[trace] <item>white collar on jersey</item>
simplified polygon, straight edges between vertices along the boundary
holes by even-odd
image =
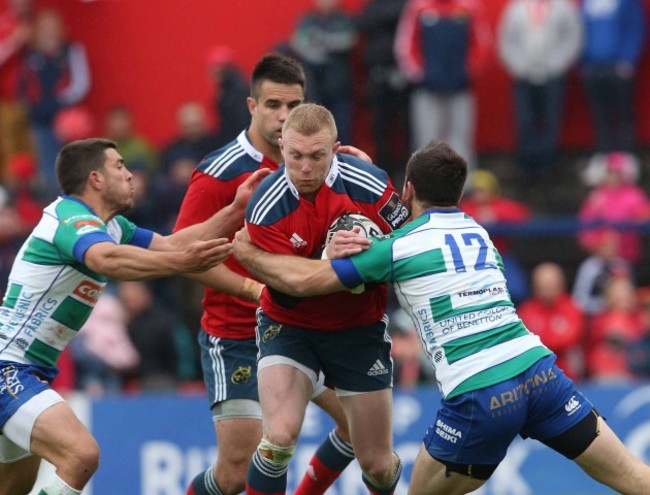
[[[264,159],[264,155],[256,149],[254,147],[250,141],[247,134],[247,130],[245,129],[238,135],[237,140],[238,144],[243,148],[245,152],[257,161],[261,163]]]
[[[325,179],[325,185],[331,188],[335,180],[339,174],[339,163],[336,155],[334,155],[330,168],[327,175]],[[297,189],[294,185],[290,179],[285,164],[284,174],[285,178],[292,193],[298,200],[300,195]]]

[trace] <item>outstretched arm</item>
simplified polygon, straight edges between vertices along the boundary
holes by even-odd
[[[237,188],[237,192],[233,202],[216,213],[204,222],[187,227],[167,236],[163,236],[155,234],[149,248],[156,251],[177,250],[181,249],[189,243],[198,240],[204,240],[222,237],[228,237],[244,222],[245,209],[251,195],[262,179],[270,173],[270,169],[264,168],[256,171],[252,174]]]
[[[222,262],[232,253],[232,244],[228,243],[226,239],[215,239],[206,241],[195,241],[182,250],[153,251],[130,245],[120,245],[109,242],[99,242],[89,247],[85,252],[83,261],[88,268],[111,279],[124,280],[144,280],[178,274],[192,273],[205,271]]]
[[[242,229],[235,236],[233,243],[235,256],[257,279],[274,288],[289,295],[301,297],[320,295],[346,290],[327,260],[314,260],[301,257],[269,253],[253,245],[246,229]]]

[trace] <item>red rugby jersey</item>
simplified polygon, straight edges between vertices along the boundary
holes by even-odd
[[[244,130],[234,141],[205,157],[194,171],[192,176],[173,231],[204,221],[233,201],[238,186],[258,168],[278,169],[278,164],[255,149],[248,139]],[[233,339],[241,339],[254,337],[256,324],[255,315],[257,304],[245,301],[237,297],[215,291],[204,287],[203,312],[201,323],[202,327],[209,335]],[[230,256],[224,264],[231,270],[246,277],[253,278],[234,257]]]
[[[297,255],[310,258],[320,258],[328,229],[334,220],[346,212],[362,214],[373,220],[386,234],[408,221],[409,213],[384,170],[349,155],[340,154],[335,157],[325,182],[317,194],[313,204],[301,197],[287,176],[283,167],[266,178],[253,195],[247,209],[247,226],[253,242],[260,247],[271,252]],[[346,291],[324,296],[296,298],[282,294],[267,287],[263,291],[261,305],[269,317],[282,324],[303,328],[327,331],[338,331],[378,321],[384,316],[386,301],[386,285],[378,285],[367,288],[362,294],[356,295]]]

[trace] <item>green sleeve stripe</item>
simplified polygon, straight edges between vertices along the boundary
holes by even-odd
[[[394,281],[400,281],[412,279],[445,272],[447,271],[442,250],[438,248],[406,258],[394,261]]]
[[[71,329],[78,331],[83,325],[91,314],[93,307],[82,303],[71,297],[66,297],[52,315],[52,319]]]
[[[30,360],[38,364],[41,364],[49,366],[55,366],[61,351],[50,346],[40,341],[35,339],[27,350],[26,355]]]
[[[135,224],[128,220],[126,217],[120,215],[115,218],[116,222],[118,223],[121,229],[121,234],[120,244],[129,244],[134,234],[136,228]]]
[[[30,263],[44,265],[58,265],[75,261],[70,257],[66,257],[52,244],[41,239],[32,236],[30,237],[28,246],[23,255],[23,260]]]
[[[451,364],[464,358],[477,353],[482,350],[491,348],[497,345],[516,338],[522,337],[530,333],[521,322],[516,322],[500,327],[456,339],[449,342],[443,345],[447,361]]]
[[[7,292],[6,297],[3,303],[3,306],[13,309],[14,308],[20,294],[22,292],[23,286],[19,284],[11,283],[9,287]]]
[[[469,378],[463,382],[447,395],[447,399],[475,390],[481,389],[512,378],[523,372],[540,359],[553,353],[548,348],[541,346],[529,350],[505,362],[490,368]]]

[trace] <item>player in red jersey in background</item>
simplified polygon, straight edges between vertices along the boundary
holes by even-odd
[[[263,438],[250,463],[246,486],[248,495],[281,494],[286,490],[288,465],[295,448],[306,408],[320,372],[324,373],[326,384],[334,388],[345,411],[356,456],[362,470],[364,482],[373,495],[393,494],[401,473],[401,462],[393,451],[392,436],[392,364],[386,314],[386,286],[382,283],[355,294],[344,292],[319,297],[295,298],[267,287],[263,290],[258,318],[257,336],[260,353],[258,368],[259,391],[263,417]],[[409,214],[384,170],[350,155],[340,154],[334,117],[326,108],[313,104],[304,104],[294,109],[284,122],[280,144],[285,166],[267,177],[249,201],[246,218],[252,242],[268,251],[312,258],[321,256],[330,226],[345,212],[367,216],[386,234],[406,222]]]
[[[263,286],[253,279],[232,256],[219,269],[194,278],[206,286],[199,338],[204,379],[208,392],[217,440],[218,459],[215,465],[196,476],[188,489],[188,495],[234,495],[243,491],[249,462],[262,436],[261,411],[258,399],[257,374],[257,347],[255,339],[255,313]],[[278,143],[283,123],[291,110],[304,102],[305,78],[301,67],[294,59],[278,54],[267,54],[256,64],[251,77],[251,95],[247,101],[251,116],[251,125],[229,144],[206,156],[194,171],[176,223],[175,230],[200,222],[231,202],[237,188],[250,174],[261,168],[277,169],[282,159]],[[319,447],[296,494],[322,494],[354,458],[344,414],[334,393],[321,384],[314,394],[314,402],[330,414],[337,425]]]

